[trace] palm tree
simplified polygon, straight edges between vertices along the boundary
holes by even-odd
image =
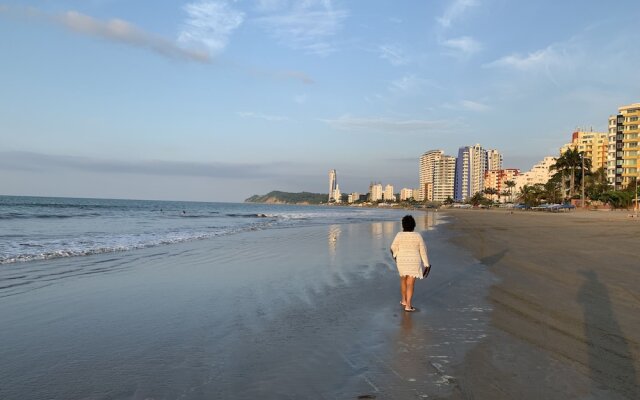
[[[542,195],[544,191],[544,186],[540,184],[534,185],[524,185],[521,189],[520,196],[519,194],[519,199],[528,206],[536,205],[539,204]]]
[[[576,170],[582,171],[583,164],[586,171],[589,171],[591,167],[591,160],[585,156],[585,152],[579,152],[576,147],[573,149],[569,149],[559,157],[554,165],[550,166],[551,170],[555,169],[562,173],[563,191],[564,191],[565,172],[569,172],[570,183],[569,188],[569,197],[573,197],[575,194]],[[582,180],[582,172],[581,171],[580,176]]]
[[[482,193],[483,192],[478,192],[474,194],[468,201],[470,203],[474,206],[477,206],[482,203],[485,199],[485,198]]]
[[[495,188],[486,188],[482,191],[486,194],[489,195],[491,200],[493,201],[493,196],[499,193]]]
[[[515,181],[511,180],[507,180],[506,182],[505,180],[505,185],[506,185],[509,191],[510,202],[513,202],[513,189],[516,185]]]

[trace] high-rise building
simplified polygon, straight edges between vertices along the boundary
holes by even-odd
[[[413,189],[407,188],[402,188],[400,192],[400,201],[405,201],[409,200],[413,198]]]
[[[381,183],[373,183],[373,181],[370,185],[369,195],[371,196],[369,198],[371,202],[383,201],[383,188]]]
[[[488,171],[495,170],[499,170],[503,169],[503,156],[498,150],[492,149],[486,150],[486,157],[487,161],[486,170]]]
[[[607,176],[609,183],[613,185],[616,190],[624,189],[635,180],[639,178],[640,173],[638,167],[640,156],[640,103],[634,103],[629,105],[623,106],[618,109],[618,114],[614,115],[609,118],[609,145],[607,165]]]
[[[456,161],[455,178],[455,201],[462,201],[471,197],[476,193],[481,192],[484,188],[484,175],[487,165],[487,152],[483,149],[481,145],[477,144],[473,146],[466,146],[459,149],[458,157]]]
[[[586,159],[591,160],[592,170],[594,171],[603,167],[607,167],[609,133],[597,132],[577,131],[572,133],[572,141],[561,147],[560,151],[560,155],[564,154],[568,149],[577,150],[584,153]]]
[[[395,202],[396,198],[394,192],[394,188],[391,184],[387,184],[385,187],[384,191],[383,196],[384,201],[390,201]]]
[[[520,191],[522,187],[526,185],[531,186],[537,184],[546,184],[555,173],[555,171],[550,170],[550,167],[556,163],[556,157],[545,157],[542,161],[534,165],[531,170],[516,176],[514,180],[516,184],[516,191]]]
[[[421,156],[420,161],[419,180],[420,186],[418,196],[414,192],[414,198],[418,197],[417,200],[422,201],[436,201],[441,202],[445,200],[449,197],[453,197],[455,177],[455,157],[444,155],[443,150],[431,150],[426,152]]]
[[[336,200],[334,196],[337,186],[337,180],[336,171],[337,170],[333,169],[329,171],[329,187],[328,198],[328,202],[334,201]]]
[[[342,201],[342,194],[339,188],[339,186],[340,185],[336,184],[336,189],[335,189],[333,194],[333,198],[336,203],[341,203]]]

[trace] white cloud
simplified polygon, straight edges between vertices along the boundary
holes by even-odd
[[[441,17],[437,18],[437,22],[444,28],[449,28],[455,20],[461,17],[468,9],[478,5],[480,1],[476,0],[454,0],[447,8],[444,13]]]
[[[398,79],[391,81],[389,88],[390,92],[397,94],[401,94],[414,93],[419,90],[426,85],[431,84],[428,80],[420,78],[414,75],[406,75]]]
[[[353,131],[370,131],[395,134],[408,133],[435,133],[447,130],[450,126],[449,122],[434,120],[408,119],[403,120],[395,119],[371,117],[355,117],[348,115],[344,115],[336,119],[323,120],[335,129]]]
[[[404,52],[400,46],[396,45],[392,45],[382,45],[378,47],[379,54],[380,58],[384,59],[390,62],[392,65],[397,66],[405,65],[409,63],[409,58]]]
[[[562,61],[562,54],[555,50],[553,46],[530,53],[527,55],[514,54],[506,56],[485,65],[485,67],[506,67],[525,71],[535,69],[541,67],[547,67],[553,64],[560,64]]]
[[[306,103],[307,97],[305,94],[299,94],[301,95],[296,95],[293,97],[293,101],[298,104],[302,104]]]
[[[210,62],[210,55],[206,52],[185,48],[174,41],[146,31],[127,21],[120,19],[100,20],[73,10],[54,15],[46,13],[32,7],[28,8],[0,6],[0,12],[5,12],[14,17],[32,19],[62,26],[75,33],[83,35],[97,37],[107,40],[121,43],[135,47],[147,49],[166,57],[201,62]]]
[[[462,100],[460,103],[461,106],[466,109],[471,111],[480,112],[491,110],[489,106],[483,103],[478,102],[469,100]]]
[[[470,55],[481,51],[483,47],[482,44],[473,38],[468,36],[464,36],[462,37],[445,40],[441,43],[444,46],[457,52],[459,52],[465,55]]]
[[[276,122],[288,121],[289,119],[288,117],[272,115],[262,114],[263,113],[247,112],[237,112],[237,115],[243,118],[247,118],[262,119],[267,121]]]
[[[94,36],[131,45],[137,47],[147,48],[159,54],[173,58],[181,58],[194,61],[205,62],[209,60],[208,54],[203,52],[186,49],[177,45],[176,43],[147,32],[126,21],[119,19],[113,19],[106,21],[102,21],[75,11],[69,11],[50,19],[75,32],[90,36]]]
[[[328,55],[336,50],[335,44],[332,42],[333,38],[340,30],[344,21],[348,15],[346,10],[334,8],[331,0],[312,0],[300,1],[294,0],[290,2],[269,2],[269,8],[270,14],[257,18],[256,21],[263,25],[274,38],[284,45],[296,50],[301,50],[309,54]]]
[[[178,37],[178,42],[188,45],[206,49],[210,54],[214,55],[220,52],[226,47],[229,37],[235,29],[239,27],[244,20],[244,13],[231,7],[227,1],[217,0],[219,1],[202,1],[189,3],[184,6],[184,10],[188,16],[184,23],[184,27]]]

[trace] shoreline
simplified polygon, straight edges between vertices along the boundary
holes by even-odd
[[[197,400],[217,397],[242,399],[319,398],[353,398],[371,394],[378,398],[449,397],[459,384],[452,368],[484,336],[490,310],[482,300],[491,281],[485,269],[467,267],[478,262],[446,242],[444,231],[438,224],[439,213],[414,213],[419,226],[431,246],[430,257],[437,266],[426,281],[417,283],[415,298],[419,313],[405,314],[398,305],[398,277],[388,249],[401,221],[361,222],[245,232],[236,235],[125,252],[36,262],[0,270],[1,287],[0,318],[5,322],[0,329],[1,386],[0,395],[3,399],[132,398],[178,398]]]
[[[449,210],[444,212],[453,221],[448,227],[452,233],[454,243],[469,251],[500,280],[490,288],[488,299],[493,308],[491,319],[492,332],[485,341],[470,352],[456,371],[464,377],[461,398],[473,397],[499,399],[522,398],[528,399],[549,398],[632,399],[640,397],[640,317],[637,312],[640,307],[640,296],[636,295],[640,277],[637,249],[640,226],[637,221],[620,214],[576,212],[561,214],[526,212],[504,212],[493,210]]]

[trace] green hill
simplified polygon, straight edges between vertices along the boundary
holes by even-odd
[[[328,195],[308,192],[293,193],[278,191],[273,191],[263,195],[254,195],[246,199],[245,202],[252,203],[290,204],[319,204],[327,201]]]

